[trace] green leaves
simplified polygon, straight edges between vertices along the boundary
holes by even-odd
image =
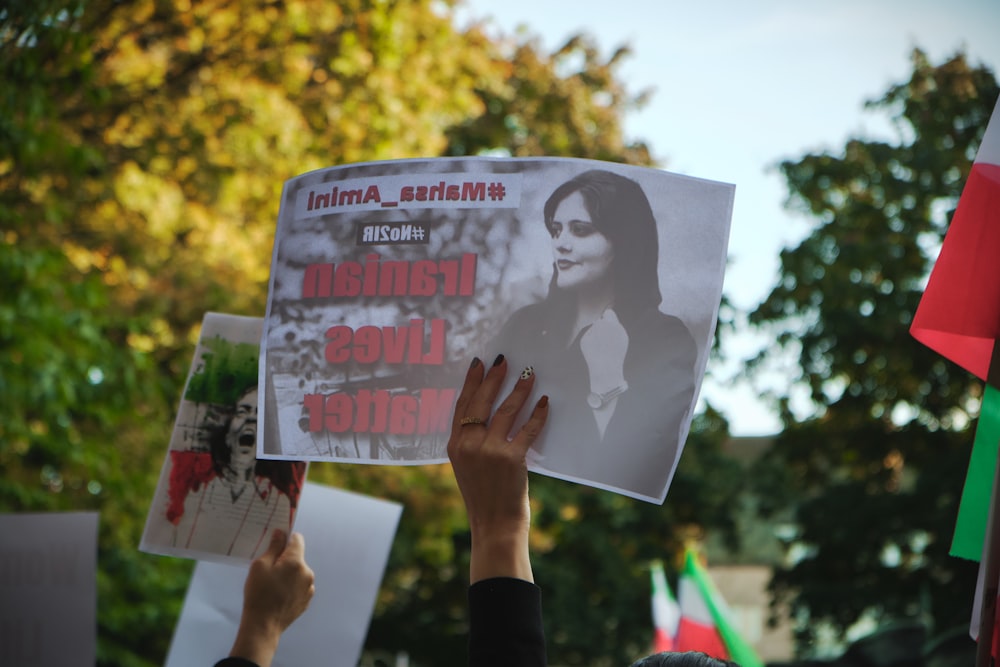
[[[800,377],[817,409],[801,423],[788,412],[769,465],[787,469],[786,488],[759,487],[769,507],[786,501],[797,506],[800,535],[795,548],[808,550],[809,555],[776,575],[773,586],[780,599],[790,600],[793,617],[803,619],[802,638],[807,642],[819,622],[828,622],[841,633],[865,612],[881,619],[930,615],[937,630],[967,622],[973,569],[946,556],[972,438],[969,430],[980,390],[973,378],[912,339],[907,332],[927,276],[1000,89],[990,71],[970,65],[961,53],[934,67],[919,50],[914,52],[912,77],[867,106],[873,111],[890,114],[899,133],[894,142],[851,139],[840,154],[811,154],[780,165],[789,187],[789,203],[815,219],[811,233],[796,247],[782,251],[780,281],[749,319],[799,359]],[[922,547],[920,557],[893,563],[884,553],[905,554],[916,534]],[[829,587],[830,581],[852,582],[851,586]]]
[[[203,315],[208,310],[255,316],[263,315],[275,219],[283,181],[311,169],[346,162],[493,151],[519,155],[567,155],[649,164],[646,146],[624,144],[622,117],[643,99],[627,90],[617,73],[625,48],[605,58],[591,40],[580,36],[550,55],[529,39],[493,40],[478,27],[456,28],[450,1],[326,2],[321,0],[157,2],[146,0],[47,0],[8,2],[0,12],[0,347],[6,361],[0,376],[0,511],[100,509],[99,663],[129,665],[161,664],[191,564],[136,551]],[[450,664],[464,649],[465,563],[464,513],[449,470],[316,465],[311,477],[406,503],[406,510],[372,627],[372,648],[405,649],[424,664]],[[609,574],[617,589],[634,591],[613,601],[632,634],[624,646],[637,646],[645,639],[647,581],[640,559],[664,556],[661,536],[670,532],[657,507],[610,498],[584,498],[574,485],[545,481],[538,484],[554,514],[538,530],[539,545],[589,539],[580,521],[565,529],[561,517],[585,505],[594,523],[612,522],[621,535],[596,557],[625,565]],[[589,646],[595,656],[606,650],[581,624],[565,638],[564,646]],[[577,567],[572,548],[549,562],[564,574]],[[682,510],[687,520],[697,520],[693,506]]]

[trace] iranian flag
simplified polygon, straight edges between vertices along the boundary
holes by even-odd
[[[661,561],[656,561],[651,566],[652,600],[652,613],[654,625],[654,652],[674,651],[674,639],[676,635],[680,618],[680,609],[669,588]]]
[[[952,220],[909,330],[917,340],[982,379],[987,380],[995,341],[1000,335],[1000,163],[1000,104],[996,104]],[[952,543],[951,555],[979,561],[983,544],[997,455],[997,434],[1000,430],[1000,387],[988,387],[984,391],[978,425]]]
[[[911,325],[910,332],[917,340],[986,382],[968,471],[960,505],[950,554],[975,561],[982,557],[970,633],[977,640],[980,633],[990,632],[991,652],[982,642],[977,655],[976,665],[994,664],[989,655],[996,656],[1000,614],[996,613],[996,600],[985,599],[984,587],[991,597],[997,592],[997,580],[986,581],[985,576],[995,577],[997,535],[986,538],[991,506],[998,512],[993,496],[998,480],[994,479],[1000,439],[1000,358],[994,358],[996,350],[1000,350],[1000,211],[1000,104],[1000,100],[995,106],[937,259]]]
[[[673,651],[699,651],[718,658],[733,660],[743,667],[763,667],[764,664],[750,645],[737,631],[731,620],[731,613],[695,552],[689,548],[685,555],[685,566],[679,581],[678,596],[681,616]]]
[[[911,325],[910,332],[920,342],[982,379],[986,380],[995,341],[1000,333],[1000,203],[1000,103],[993,112],[952,220]]]

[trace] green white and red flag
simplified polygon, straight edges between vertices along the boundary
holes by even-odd
[[[661,562],[656,560],[651,566],[652,602],[652,612],[654,627],[654,652],[673,651],[680,617],[680,611],[679,606],[670,589]]]
[[[994,110],[921,300],[909,332],[919,341],[983,380],[987,380],[995,344],[1000,334],[1000,226],[1000,103]],[[952,546],[951,554],[976,561],[980,558],[997,455],[996,433],[1000,426],[996,418],[1000,411],[1000,387],[986,389],[981,407],[981,413]]]
[[[689,651],[699,651],[718,658],[731,660],[744,667],[765,667],[763,663],[750,644],[743,638],[734,625],[731,612],[695,551],[688,549],[685,555],[685,566],[679,581],[678,595],[681,617],[673,650],[680,652]]]
[[[996,103],[990,120],[910,329],[916,339],[986,382],[969,469],[962,497],[951,550],[952,555],[975,560],[982,556],[980,586],[996,594],[997,534],[986,540],[990,511],[999,511],[993,499],[1000,432],[1000,358],[995,358],[1000,336],[1000,199],[1000,103]],[[976,601],[971,630],[973,636],[991,631],[991,643],[980,643],[976,665],[990,664],[990,645],[996,655],[997,623],[1000,619],[995,613],[995,600]]]

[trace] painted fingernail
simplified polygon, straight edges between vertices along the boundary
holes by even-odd
[[[475,368],[481,364],[481,360],[477,357],[474,357],[471,362],[470,367],[470,369]]]
[[[529,365],[521,371],[520,379],[525,380],[529,379],[534,375],[534,371],[533,367]]]
[[[498,354],[496,358],[493,363],[494,367],[499,365],[503,362],[505,358],[503,354]]]
[[[546,407],[548,404],[549,399],[547,395],[543,395],[539,400],[537,404],[537,407],[542,408]]]

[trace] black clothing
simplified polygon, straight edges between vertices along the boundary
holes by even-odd
[[[468,593],[470,629],[469,634],[469,667],[546,667],[545,641],[542,623],[541,592],[537,585],[520,579],[499,577],[480,581],[469,587]]]
[[[545,639],[542,625],[541,592],[537,585],[517,578],[497,577],[478,582],[468,588],[469,620],[468,667],[546,667]],[[215,663],[215,667],[258,667],[257,663],[241,658],[227,657]]]
[[[589,372],[579,341],[589,327],[585,327],[567,347],[573,313],[569,308],[548,300],[522,308],[512,315],[493,344],[492,352],[521,357],[532,364],[545,383],[553,407],[548,426],[534,452],[542,456],[536,462],[544,468],[563,475],[599,483],[658,499],[676,459],[680,441],[680,429],[690,409],[694,394],[697,346],[682,320],[649,307],[630,318],[617,314],[629,337],[623,372],[628,388],[618,399],[602,439],[593,410],[586,402],[591,389]]]

